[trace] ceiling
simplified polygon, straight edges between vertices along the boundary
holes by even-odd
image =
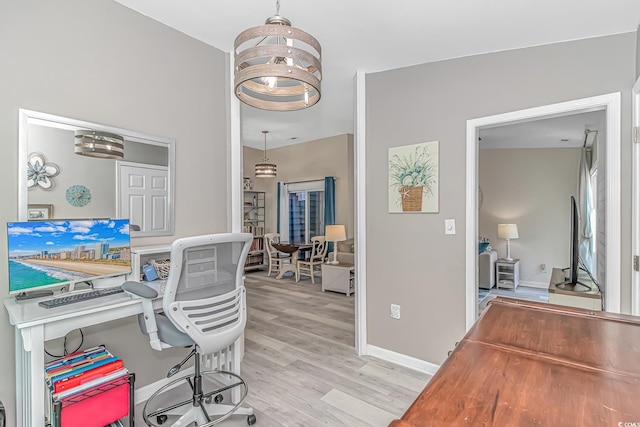
[[[498,148],[573,148],[582,147],[585,142],[585,130],[597,131],[599,140],[604,142],[605,134],[606,114],[604,110],[536,120],[482,129],[478,132],[480,139],[479,149]],[[586,139],[586,146],[590,147],[593,143],[596,133],[591,131]]]
[[[423,2],[414,0],[397,0],[391,3],[367,0],[324,0],[320,2],[309,0],[281,0],[280,14],[291,20],[293,25],[315,36],[322,45],[323,63],[322,97],[318,104],[306,110],[291,112],[269,112],[242,105],[244,145],[262,149],[264,142],[261,130],[269,130],[268,147],[272,148],[353,132],[354,75],[356,71],[373,72],[464,56],[634,31],[640,23],[640,0],[494,0],[490,1],[466,0],[432,0]],[[234,39],[242,31],[250,27],[263,24],[266,18],[275,14],[275,0],[235,0],[226,2],[201,0],[114,0],[128,7],[226,52],[232,52]],[[585,58],[585,67],[593,58]]]

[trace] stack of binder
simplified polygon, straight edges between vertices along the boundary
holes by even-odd
[[[49,393],[51,397],[51,413],[52,427],[102,427],[118,420],[128,415],[132,398],[132,376],[124,366],[122,360],[112,354],[102,346],[78,352],[54,360],[45,364],[45,377]]]

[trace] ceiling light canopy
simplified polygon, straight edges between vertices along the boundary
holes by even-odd
[[[120,160],[124,159],[124,138],[116,134],[105,132],[89,130],[77,130],[75,133],[75,154],[92,157]]]
[[[304,109],[317,103],[321,96],[321,48],[319,42],[311,35],[299,29],[292,27],[289,20],[279,15],[279,0],[276,1],[276,15],[266,19],[265,25],[249,28],[238,35],[234,44],[235,68],[235,93],[240,101],[257,108],[275,111],[291,111]]]
[[[267,135],[269,131],[263,129],[262,133],[264,134],[264,151],[262,163],[255,164],[255,178],[271,178],[277,176],[277,165],[270,163],[268,163],[268,159],[266,155],[266,141]]]

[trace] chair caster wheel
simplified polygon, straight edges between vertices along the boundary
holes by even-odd
[[[214,402],[217,404],[219,404],[223,402],[223,396],[220,394],[219,394],[214,397]]]
[[[247,417],[247,423],[248,425],[252,425],[256,423],[256,416],[253,414],[252,414]]]
[[[166,422],[168,418],[166,414],[165,416],[164,414],[162,415],[158,415],[156,419],[158,424],[162,424]]]

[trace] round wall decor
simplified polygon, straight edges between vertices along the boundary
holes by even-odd
[[[66,199],[69,204],[80,207],[86,205],[90,202],[91,198],[91,194],[90,190],[86,187],[82,185],[71,185],[66,191]]]

